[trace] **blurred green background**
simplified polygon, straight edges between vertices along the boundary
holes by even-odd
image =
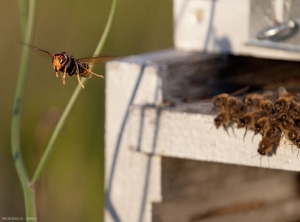
[[[50,161],[37,184],[37,200],[38,220],[43,222],[52,221],[103,221],[104,189],[103,185],[104,161],[104,118],[105,101],[104,97],[105,81],[95,77],[87,82],[62,132]],[[10,146],[10,129],[12,108],[22,45],[17,41],[21,41],[19,10],[18,0],[6,1],[2,0],[0,10],[1,19],[0,24],[0,60],[1,68],[0,91],[1,112],[0,155],[0,217],[18,217],[25,216],[23,195],[20,183],[13,164]],[[107,20],[111,5],[110,0],[74,1],[43,0],[37,2],[37,13],[33,44],[54,53],[66,51],[77,57],[88,57],[92,55],[102,33]],[[60,78],[56,78],[49,57],[43,56],[39,53],[33,52],[23,102],[21,135],[22,147],[22,152],[28,171],[31,177],[37,163],[41,156],[57,120],[62,112],[78,82],[75,77],[71,78],[67,77],[65,86],[63,86]],[[172,47],[172,1],[148,0],[121,0],[112,32],[102,54],[109,55],[132,55]],[[104,74],[104,67],[95,67],[94,72]]]

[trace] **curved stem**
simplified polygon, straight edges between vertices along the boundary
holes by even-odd
[[[93,57],[100,55],[107,40],[109,35],[112,28],[113,22],[114,24],[116,10],[119,2],[119,0],[114,0],[112,3],[112,5],[108,20],[106,26],[98,44],[93,55]]]
[[[23,0],[19,0],[19,6],[20,22],[22,38],[26,37],[25,36],[25,32],[27,23],[28,15],[28,9],[27,11],[28,4],[27,4],[28,2]],[[24,39],[23,40],[24,42]]]
[[[25,202],[26,212],[26,217],[35,217],[36,215],[35,199],[34,190],[30,187],[28,174],[27,173],[21,153],[20,138],[21,112],[23,92],[24,90],[25,82],[28,71],[30,56],[30,49],[23,44],[17,83],[16,87],[11,126],[11,146],[12,154],[17,173],[19,177],[23,190]],[[36,11],[36,0],[29,0],[28,9],[28,18],[26,13],[27,9],[27,4],[20,2],[20,13],[21,19],[22,33],[23,41],[29,43],[32,41],[33,33]]]
[[[50,156],[54,149],[54,146],[58,138],[60,132],[62,128],[65,123],[68,116],[69,116],[70,112],[74,105],[79,95],[82,90],[81,86],[78,84],[73,93],[58,123],[55,128],[44,153],[31,180],[32,183],[36,182],[39,178],[43,169],[49,160]],[[94,56],[98,56],[101,52],[107,39],[112,27],[113,23],[115,19],[115,15],[117,7],[119,0],[113,0],[110,13],[109,16],[105,29],[93,55]],[[86,79],[82,79],[81,82],[84,83],[88,80]]]

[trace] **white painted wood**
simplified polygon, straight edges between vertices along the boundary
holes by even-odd
[[[295,52],[249,45],[249,14],[250,0],[210,0],[173,0],[174,38],[174,44],[177,49],[191,51],[205,51],[211,53],[231,53],[237,55],[249,55],[264,58],[283,59],[300,61],[300,54]]]
[[[133,222],[138,221],[151,221],[151,209],[152,203],[161,201],[161,189],[160,185],[161,177],[160,163],[161,157],[133,151],[130,148],[127,130],[129,112],[132,105],[157,105],[162,103],[162,94],[161,79],[159,75],[157,61],[164,59],[171,59],[177,56],[191,55],[189,52],[182,52],[174,50],[164,50],[164,51],[135,56],[128,57],[120,61],[114,61],[106,64],[106,107],[105,130],[105,180],[106,198],[105,221],[129,221]]]
[[[198,114],[179,112],[172,108],[162,109],[159,113],[155,107],[146,108],[142,114],[143,107],[137,106],[131,108],[130,116],[127,127],[128,138],[131,149],[151,154],[204,161],[210,161],[234,164],[252,166],[298,171],[300,170],[300,162],[297,154],[298,150],[295,146],[291,147],[290,142],[282,138],[281,146],[277,148],[276,154],[270,157],[266,156],[262,157],[257,152],[258,144],[261,139],[260,135],[255,136],[252,142],[253,134],[250,130],[243,141],[244,129],[235,129],[235,137],[231,129],[228,129],[230,136],[222,129],[216,129],[213,124],[213,120],[214,116],[206,114]]]
[[[204,161],[211,161],[225,163],[296,171],[300,170],[300,163],[296,148],[292,149],[288,143],[278,148],[276,156],[260,158],[257,154],[257,148],[260,136],[255,136],[253,143],[251,132],[247,135],[244,142],[243,138],[244,130],[235,130],[236,138],[229,129],[230,136],[222,129],[216,130],[213,125],[213,116],[206,114],[184,112],[183,107],[167,108],[162,106],[162,86],[159,61],[179,56],[189,55],[191,53],[169,50],[125,58],[120,61],[109,62],[106,66],[106,102],[105,135],[105,180],[106,198],[105,221],[128,221],[132,222],[139,221],[151,221],[151,208],[153,203],[162,201],[161,190],[161,156]],[[211,107],[204,103],[194,105],[204,108],[202,113],[208,113]]]
[[[147,155],[131,151],[128,142],[124,136],[126,132],[123,127],[127,125],[127,113],[131,103],[139,104],[150,103],[155,103],[159,98],[156,91],[159,80],[155,71],[155,66],[147,65],[143,70],[143,63],[146,63],[148,57],[139,62],[133,57],[125,62],[111,62],[106,65],[106,119],[105,128],[105,176],[106,200],[105,221],[129,221],[133,222],[138,221],[151,221],[151,202],[161,201],[160,190],[160,157]]]

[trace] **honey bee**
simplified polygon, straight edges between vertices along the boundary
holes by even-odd
[[[217,129],[221,126],[223,126],[223,127],[226,131],[228,134],[228,126],[231,126],[233,122],[237,122],[240,117],[246,113],[246,108],[242,102],[240,100],[236,99],[231,99],[227,97],[228,100],[223,101],[225,105],[224,109],[223,109],[219,112],[217,116],[214,120],[214,123]]]
[[[280,97],[275,101],[274,106],[274,110],[278,113],[287,113],[289,109],[291,100],[292,99],[285,96],[282,96]]]
[[[259,133],[263,135],[265,135],[266,131],[270,128],[277,126],[279,120],[278,119],[279,114],[277,113],[272,112],[272,113],[267,115],[263,115],[260,117],[258,117],[254,124],[253,130],[255,135]],[[263,110],[262,112],[265,114],[266,114]]]
[[[277,124],[279,120],[280,114],[275,112],[273,112],[268,115],[269,124],[272,125],[276,125]]]
[[[299,150],[300,148],[300,138],[299,129],[295,127],[292,125],[290,129],[286,132],[286,136]]]
[[[230,107],[228,106],[233,106],[239,103],[240,101],[236,98],[232,96],[228,95],[230,94],[223,93],[213,97],[212,100],[214,107],[218,109],[227,109]]]
[[[211,112],[215,109],[229,109],[236,105],[241,103],[241,101],[235,97],[233,96],[242,93],[248,90],[249,88],[250,87],[245,87],[230,94],[224,93],[217,95],[212,98],[212,100],[214,107]]]
[[[251,113],[247,113],[243,115],[243,116],[238,119],[237,128],[239,128],[246,127],[247,130],[247,127],[250,127],[254,124],[254,116],[252,112]]]
[[[259,119],[265,116],[266,114],[266,112],[258,110],[250,112],[249,112],[245,114],[241,117],[238,120],[237,124],[237,128],[240,128],[245,127],[246,129],[244,134],[244,138],[245,138],[248,128],[253,129],[255,128],[255,124],[257,121]]]
[[[286,114],[282,114],[278,119],[279,119],[278,126],[285,135],[287,139],[289,139],[296,147],[300,149],[300,132],[299,128],[294,125],[294,121]]]
[[[295,121],[300,120],[300,107],[297,102],[296,104],[294,103],[292,103],[288,112],[288,116]]]
[[[228,126],[233,122],[237,122],[238,118],[245,114],[246,112],[246,108],[242,101],[234,97],[227,94],[221,94],[214,97],[213,96],[213,100],[214,108],[222,109],[214,120],[214,123],[217,129],[222,125],[228,134]]]
[[[233,123],[234,123],[229,114],[226,110],[221,110],[218,114],[214,120],[214,124],[217,129],[221,126],[225,129],[226,132],[229,136],[228,128],[231,127],[232,127],[232,130],[234,134]]]
[[[67,73],[70,76],[76,75],[79,83],[83,89],[84,85],[80,82],[80,77],[89,78],[93,75],[98,76],[96,77],[104,78],[103,76],[95,73],[91,71],[89,64],[95,62],[102,64],[115,58],[117,57],[111,56],[102,56],[89,58],[77,59],[72,55],[68,53],[64,52],[54,54],[50,52],[28,44],[24,43],[25,44],[29,46],[33,49],[38,51],[43,52],[51,56],[52,56],[52,66],[56,74],[56,77],[58,77],[58,72],[61,72],[62,82],[65,86],[65,78]]]
[[[253,127],[254,133],[255,135],[259,133],[263,135],[264,134],[264,130],[266,127],[269,121],[268,122],[268,117],[264,116],[266,117],[262,117],[257,120],[254,124],[254,129]]]
[[[265,111],[272,111],[270,110],[273,106],[273,102],[270,100],[265,97],[267,97],[271,96],[271,93],[273,96],[273,93],[268,91],[269,92],[266,92],[262,95],[255,93],[249,94],[245,96],[244,95],[243,101],[246,106],[251,110],[260,110],[265,109]]]
[[[243,116],[246,112],[246,106],[240,101],[234,105],[230,106],[229,105],[228,112],[229,113],[231,120],[232,120],[236,122],[237,122],[239,118]]]
[[[294,145],[296,145],[297,148],[300,149],[300,137],[299,134],[296,140],[292,141]]]
[[[296,128],[292,126],[289,128],[290,129],[286,131],[287,138],[292,141],[292,142],[297,140],[299,137],[299,129]]]
[[[230,123],[230,118],[228,112],[224,110],[223,110],[219,112],[217,116],[214,120],[214,123],[217,129],[221,126],[225,127],[224,128],[227,132],[228,133],[227,129]]]
[[[257,152],[261,155],[266,155],[270,154],[270,156],[273,152],[273,149],[274,147],[279,145],[279,141],[266,137],[263,137],[259,144],[259,146]]]
[[[279,127],[273,125],[271,126],[265,131],[264,136],[265,137],[269,137],[267,138],[273,139],[275,140],[280,139],[282,131],[281,130]]]
[[[229,117],[229,120],[236,122],[237,122],[238,119],[246,113],[246,107],[242,102],[242,101],[237,98],[230,96],[227,94],[221,94],[214,97],[213,98],[213,103],[215,108],[220,109],[227,112]]]
[[[274,107],[274,105],[273,101],[269,100],[270,99],[265,99],[262,104],[262,110],[269,114],[271,113]]]
[[[292,127],[288,133],[288,138],[299,150],[300,148],[300,138],[299,129],[293,128]]]
[[[282,132],[279,127],[275,126],[271,126],[266,129],[263,136],[263,137],[259,144],[258,151],[259,154],[263,155],[270,154],[270,156],[273,152],[273,148],[279,145],[279,143],[281,138]]]
[[[237,124],[237,128],[240,128],[245,127],[245,132],[243,138],[244,140],[248,129],[248,128],[252,128],[254,121],[254,117],[252,113],[246,113],[246,114],[239,118]]]
[[[274,106],[274,110],[279,113],[288,113],[290,109],[298,105],[300,100],[298,94],[294,94],[286,92],[275,101]]]
[[[249,94],[244,97],[243,101],[249,109],[250,108],[257,109],[257,108],[260,109],[262,108],[262,104],[265,98],[263,98],[265,97],[256,93],[251,93],[253,94]]]
[[[281,115],[278,119],[278,126],[281,130],[283,132],[286,134],[287,134],[293,125],[293,122],[289,119],[291,118],[288,118],[287,114],[285,114]]]

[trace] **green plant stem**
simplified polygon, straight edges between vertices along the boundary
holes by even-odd
[[[29,179],[23,159],[21,154],[20,137],[21,114],[22,100],[25,83],[26,78],[28,71],[30,56],[30,48],[23,45],[22,49],[20,65],[18,76],[17,84],[15,94],[13,110],[11,128],[11,146],[12,154],[17,173],[19,177],[23,190],[25,202],[26,214],[27,217],[36,217],[35,193],[32,187],[30,187],[30,183]],[[31,43],[33,35],[34,26],[36,10],[36,0],[29,0],[29,4],[19,1],[20,5],[19,9],[20,9],[22,36],[23,40],[27,43]],[[28,13],[24,13],[27,11],[27,5],[28,7]]]
[[[119,0],[114,0],[112,3],[112,5],[108,20],[106,26],[98,44],[93,55],[95,57],[99,55],[100,55],[111,31],[113,23],[114,23],[116,10],[119,2]]]
[[[81,86],[78,84],[73,93],[57,125],[56,126],[43,155],[32,178],[31,182],[34,183],[39,179],[42,171],[49,160],[52,153],[54,149],[54,146],[57,140],[62,128],[66,121],[66,120],[70,113],[79,95],[82,90]],[[107,40],[112,27],[113,23],[115,19],[115,15],[117,7],[119,0],[113,0],[112,4],[111,9],[107,23],[103,33],[98,44],[94,53],[93,56],[98,56],[101,52]],[[84,83],[88,80],[86,79],[82,79],[81,82]]]
[[[28,5],[26,0],[19,0],[19,8],[20,20],[21,32],[23,40],[24,41],[25,34],[27,22],[28,16],[28,11],[27,9]]]

